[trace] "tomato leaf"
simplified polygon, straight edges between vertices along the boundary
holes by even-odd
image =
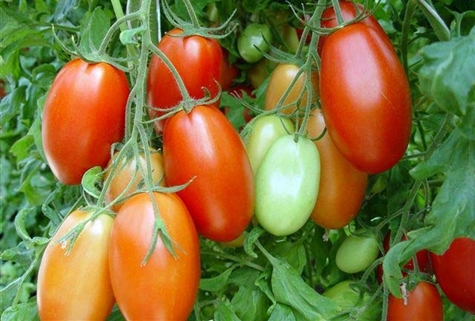
[[[240,286],[238,292],[234,296],[231,303],[236,314],[240,319],[248,321],[254,321],[265,320],[267,317],[267,308],[269,304],[269,301],[264,293],[258,288],[254,286]]]
[[[80,48],[82,54],[87,58],[93,60],[98,58],[94,55],[100,47],[103,40],[110,26],[110,19],[106,12],[102,8],[97,7],[92,13],[88,13],[83,21],[83,23],[81,26],[81,36],[79,48]]]
[[[285,305],[281,304],[276,304],[269,319],[269,321],[281,321],[279,320],[295,321],[297,320],[291,308]]]
[[[24,321],[37,320],[37,315],[38,311],[36,301],[32,301],[27,303],[22,303],[9,307],[2,313],[1,318],[2,321],[13,321],[20,320]]]
[[[98,166],[96,166],[92,168],[86,171],[86,172],[83,176],[82,181],[81,183],[83,187],[85,192],[97,199],[99,196],[101,192],[99,188],[98,187],[98,183],[102,181],[102,174],[103,176],[102,168]]]
[[[219,275],[215,277],[204,279],[203,277],[200,281],[199,289],[200,287],[200,289],[205,291],[216,292],[221,290],[226,284],[230,275],[234,269],[234,267],[231,267]]]
[[[234,312],[232,308],[229,303],[229,302],[225,301],[221,301],[217,308],[214,314],[214,320],[219,321],[241,321],[241,320]]]

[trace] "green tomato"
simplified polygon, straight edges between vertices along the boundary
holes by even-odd
[[[295,127],[291,119],[278,117],[277,115],[264,115],[256,118],[250,125],[252,128],[246,142],[246,148],[248,155],[254,174],[255,175],[265,155],[273,143],[279,138],[295,131]]]
[[[300,137],[296,143],[293,135],[286,135],[277,139],[272,145],[264,157],[257,172],[255,187],[255,215],[261,226],[269,232],[277,236],[289,235],[300,229],[307,221],[315,204],[318,193],[320,174],[320,159],[318,151],[314,143],[306,137]]]
[[[256,23],[249,23],[240,35],[238,39],[237,45],[238,51],[240,55],[245,61],[249,63],[253,63],[257,62],[263,58],[263,53],[268,51],[270,49],[270,45],[272,41],[272,34],[269,26],[267,25]]]
[[[379,254],[379,247],[378,242],[375,238],[369,237],[362,237],[354,235],[349,235],[342,243],[338,249],[336,255],[336,264],[338,268],[344,272],[352,274],[364,271],[367,268],[375,261]]]

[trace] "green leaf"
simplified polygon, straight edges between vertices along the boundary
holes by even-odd
[[[80,46],[81,53],[87,57],[89,57],[88,53],[89,54],[93,54],[99,49],[104,38],[110,26],[110,18],[106,12],[102,9],[100,7],[96,7],[92,13],[88,13],[84,19],[84,22],[81,26],[81,35]]]
[[[19,321],[17,320],[28,321],[39,320],[37,315],[38,311],[36,301],[32,301],[27,303],[22,303],[9,307],[2,313],[1,317],[1,321]]]
[[[22,278],[17,278],[7,285],[0,290],[0,312],[6,310],[12,303],[19,290],[22,283]],[[2,319],[3,321],[3,316]]]
[[[214,314],[214,320],[217,321],[241,321],[241,320],[234,312],[232,308],[228,302],[226,301],[221,301],[218,305],[216,310]]]
[[[98,187],[99,183],[102,182],[102,178],[103,172],[101,167],[99,166],[95,166],[86,171],[82,178],[81,184],[85,192],[97,199],[99,198],[101,191]]]
[[[266,312],[270,302],[267,297],[260,289],[255,286],[240,286],[238,292],[234,296],[231,302],[232,305],[236,314],[240,319],[248,321],[258,321],[267,319],[267,314]]]
[[[200,281],[199,288],[204,291],[216,292],[222,290],[226,284],[230,275],[234,269],[234,267],[231,267],[219,275],[215,277],[206,279],[201,279]]]
[[[276,304],[268,321],[278,321],[282,320],[291,321],[295,321],[297,320],[291,308],[285,305],[281,304]]]

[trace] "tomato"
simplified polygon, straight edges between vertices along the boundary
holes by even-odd
[[[375,238],[367,236],[359,236],[351,234],[344,240],[338,249],[336,255],[336,264],[339,269],[346,273],[351,274],[361,272],[368,268],[376,259],[379,253],[379,249],[378,242]]]
[[[147,164],[145,154],[141,153],[135,159],[134,156],[126,155],[126,157],[121,159],[114,172],[108,190],[106,191],[105,202],[110,203],[118,197],[126,197],[137,191],[140,184],[143,184],[143,176],[140,167],[146,174],[147,168]],[[165,185],[163,158],[161,153],[151,147],[150,152],[150,167],[152,175],[152,181],[156,184]],[[118,151],[109,162],[108,166],[103,179],[105,182],[111,174],[113,161],[117,158]],[[116,213],[119,210],[123,203],[124,202],[120,202],[113,205],[112,208]]]
[[[229,58],[229,52],[222,48],[223,54],[221,73],[220,81],[219,81],[221,86],[221,90],[228,90],[232,85],[235,79],[239,74],[239,69],[234,65],[230,63]]]
[[[388,304],[387,321],[404,321],[408,320],[415,321],[442,321],[444,318],[442,300],[435,285],[427,282],[419,282],[414,289],[407,292],[407,298],[397,298],[390,294]]]
[[[375,30],[361,23],[355,23],[333,33],[326,40],[321,59],[320,88],[321,105],[328,131],[335,145],[345,157],[359,170],[368,173],[378,173],[389,169],[397,163],[404,154],[410,138],[412,116],[411,111],[411,99],[409,85],[403,68],[392,45]]]
[[[52,85],[45,102],[42,129],[42,135],[43,147],[47,161],[53,173],[60,182],[69,185],[75,185],[81,183],[82,176],[90,168],[96,166],[104,167],[110,158],[111,145],[122,140],[124,133],[126,105],[129,93],[129,88],[126,76],[123,72],[106,63],[90,64],[79,59],[74,59],[66,64],[57,75]]]
[[[253,63],[257,62],[263,58],[263,53],[267,52],[270,48],[272,41],[273,37],[269,26],[265,24],[255,23],[249,23],[245,28],[239,36],[237,42],[237,48],[240,55],[245,61],[249,63]]]
[[[300,69],[297,65],[291,64],[279,64],[272,73],[269,82],[266,92],[264,106],[264,110],[272,110],[278,108],[280,112],[289,115],[298,112],[302,112],[305,110],[308,100],[307,94],[312,94],[312,102],[316,101],[316,92],[309,93],[305,87],[305,82],[307,77],[305,73],[298,74]],[[312,73],[311,79],[312,85],[312,90],[318,87],[318,77],[316,73]],[[282,100],[281,105],[278,102]],[[287,94],[285,98],[284,97],[287,91]]]
[[[340,1],[339,4],[340,10],[342,15],[343,21],[349,21],[355,19],[359,14],[363,14],[364,8],[362,4],[351,2],[353,1]],[[323,11],[321,19],[321,28],[333,28],[338,27],[338,21],[336,17],[334,7],[330,6]],[[377,20],[367,11],[364,14],[367,16],[365,18],[359,21],[360,22],[372,28],[379,34],[384,37],[387,37],[385,32],[382,28]],[[322,49],[327,37],[326,35],[322,35],[319,37],[318,48],[318,52],[321,54]]]
[[[365,192],[368,180],[368,175],[358,170],[350,163],[346,160],[335,146],[329,134],[325,133],[323,137],[314,141],[320,153],[321,169],[319,192],[315,206],[312,212],[311,219],[317,224],[327,229],[338,229],[345,226],[357,215],[365,196]],[[322,134],[325,128],[325,121],[320,109],[313,109],[307,123],[308,136],[315,138]]]
[[[115,301],[110,280],[108,265],[108,246],[114,219],[110,216],[105,214],[99,215],[95,220],[87,222],[68,255],[67,251],[69,242],[56,243],[71,230],[91,217],[92,212],[77,210],[66,217],[46,248],[41,261],[38,274],[37,293],[38,312],[41,320],[105,320],[112,310]]]
[[[173,116],[166,122],[163,138],[164,166],[168,185],[173,186],[184,184],[191,181],[187,187],[177,192],[188,208],[200,234],[214,241],[224,242],[236,239],[247,227],[252,217],[254,202],[254,182],[252,170],[244,145],[238,134],[223,114],[216,108],[212,106],[196,106],[189,112],[181,111]]]
[[[288,134],[294,133],[295,129],[295,126],[291,120],[287,118],[283,118],[276,115],[264,115],[256,118],[256,120],[251,124],[252,128],[250,133],[246,141],[246,148],[253,171],[254,175],[256,175],[259,167],[268,150],[277,139]]]
[[[298,141],[294,140],[294,135],[286,135],[279,138],[273,143],[264,157],[257,172],[256,181],[256,196],[255,215],[260,225],[269,232],[277,236],[289,235],[300,229],[307,221],[315,204],[318,193],[318,183],[320,175],[320,163],[318,150],[311,140],[305,137],[299,137]]]
[[[200,254],[198,236],[192,220],[187,209],[179,197],[171,193],[161,193],[153,192],[153,200],[158,208],[160,215],[171,241],[176,257],[170,253],[159,234],[154,250],[146,263],[143,261],[152,245],[152,239],[155,223],[155,214],[151,196],[147,192],[135,195],[126,201],[118,213],[111,233],[109,262],[111,282],[118,306],[124,316],[128,320],[186,320],[192,310],[197,295],[200,277]]]
[[[158,44],[158,48],[165,54],[174,66],[181,77],[189,95],[193,98],[197,99],[204,98],[207,90],[212,98],[216,97],[220,91],[218,83],[222,78],[221,72],[223,64],[223,55],[221,47],[217,40],[196,35],[184,37],[180,36],[182,30],[175,28],[166,34]],[[169,69],[165,64],[158,56],[154,55],[151,59],[149,69],[147,83],[148,99],[148,103],[152,108],[149,109],[149,115],[152,119],[163,115],[167,112],[157,109],[169,109],[178,105],[183,99],[182,94],[173,75]],[[161,133],[164,125],[164,120],[158,120],[154,122],[155,130],[159,135]],[[219,107],[219,101],[215,104]]]
[[[453,240],[449,248],[442,255],[430,254],[433,267],[438,283],[442,290],[449,300],[462,309],[475,315],[475,240],[465,237],[461,237]]]
[[[246,76],[253,88],[257,88],[261,86],[267,78],[277,66],[277,62],[264,58],[258,62],[251,67],[247,72]]]

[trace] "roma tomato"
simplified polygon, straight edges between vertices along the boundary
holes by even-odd
[[[111,234],[109,263],[112,286],[119,308],[127,320],[186,320],[191,313],[197,295],[200,276],[200,257],[198,236],[192,220],[187,209],[179,197],[174,194],[168,194],[153,192],[153,202],[149,193],[144,193],[135,195],[125,202],[117,215]],[[155,223],[154,201],[170,239],[176,256],[173,256],[166,247],[160,235],[156,241],[154,249],[147,262],[143,262],[154,241],[153,236]]]
[[[408,320],[415,321],[443,321],[444,317],[442,300],[435,285],[427,282],[419,282],[414,289],[407,292],[407,298],[397,298],[390,294],[389,296],[387,318],[388,321],[404,321]]]
[[[237,48],[240,55],[245,61],[249,63],[253,63],[257,62],[263,58],[263,53],[267,52],[270,48],[271,43],[273,38],[272,33],[269,26],[265,24],[255,23],[249,23],[245,28],[238,38],[237,43]]]
[[[362,23],[355,23],[333,33],[326,40],[321,59],[320,88],[321,105],[329,133],[334,143],[343,155],[359,170],[368,173],[379,173],[391,168],[401,159],[404,154],[409,141],[412,119],[410,90],[405,72],[391,44],[375,30]]]
[[[314,141],[320,153],[321,171],[319,192],[315,206],[312,212],[311,219],[318,225],[327,229],[338,229],[347,225],[357,214],[364,199],[368,178],[367,174],[356,169],[352,164],[347,161],[335,146],[329,134],[325,133],[323,137]],[[307,123],[308,135],[313,138],[322,134],[325,128],[325,121],[320,109],[313,109]]]
[[[312,73],[310,80],[312,84],[311,88],[313,92],[309,93],[305,87],[305,84],[307,76],[304,72],[299,74],[300,69],[297,65],[291,64],[279,64],[272,73],[269,82],[266,92],[264,106],[264,110],[272,110],[278,108],[280,112],[289,115],[298,112],[302,112],[305,110],[308,100],[308,96],[310,93],[312,99],[311,102],[316,101],[316,92],[314,89],[318,88],[318,77],[317,73]],[[281,105],[278,104],[281,100]]]
[[[268,150],[259,167],[256,178],[256,195],[255,216],[264,229],[277,236],[289,235],[300,229],[307,221],[315,204],[318,193],[318,183],[320,176],[320,162],[318,150],[310,139],[303,137],[299,137],[298,141],[294,141],[294,135],[286,135],[277,139]]]
[[[387,35],[373,15],[369,14],[368,15],[368,11],[364,11],[364,8],[362,4],[351,2],[353,1],[340,1],[339,4],[341,14],[344,22],[348,21],[353,20],[361,14],[367,15],[365,18],[359,21],[360,22],[372,28],[382,36],[387,38]],[[321,19],[321,28],[334,28],[339,26],[338,21],[336,16],[334,7],[330,6],[323,11]],[[322,49],[327,37],[326,35],[321,35],[319,39],[318,46],[318,52],[321,54]]]
[[[183,30],[175,28],[166,34],[157,46],[167,57],[174,66],[181,77],[188,92],[191,97],[197,99],[204,98],[207,90],[211,97],[216,97],[220,91],[218,83],[222,80],[223,53],[219,42],[215,39],[206,38],[198,35],[183,37],[179,35]],[[149,115],[152,119],[163,115],[167,112],[158,109],[169,109],[179,104],[182,100],[183,96],[172,73],[162,60],[156,54],[151,58],[147,81],[148,93]],[[158,120],[154,122],[156,132],[159,134],[163,131],[164,120]],[[219,107],[219,101],[215,104]]]
[[[105,198],[105,202],[109,203],[113,201],[118,197],[125,198],[138,190],[139,184],[143,183],[143,175],[141,169],[146,173],[147,169],[147,163],[144,152],[135,157],[133,156],[127,156],[121,159],[115,170],[111,179],[109,187],[106,192]],[[150,152],[150,160],[149,158],[152,180],[155,184],[165,185],[163,158],[161,153],[151,147]],[[112,173],[112,165],[117,156],[116,152],[109,162],[108,166],[103,179],[104,183]],[[119,210],[123,203],[123,201],[112,205],[112,210],[116,212]]]
[[[475,240],[465,237],[454,239],[449,248],[441,255],[430,253],[432,264],[438,283],[442,290],[449,300],[462,309],[475,315]]]
[[[76,210],[65,219],[49,243],[43,255],[38,273],[37,294],[38,312],[41,320],[105,320],[112,310],[115,301],[110,280],[108,264],[108,246],[114,219],[110,216],[105,214],[98,216],[95,220],[87,222],[69,253],[67,253],[69,242],[55,243],[75,227],[90,218],[92,212]]]
[[[283,118],[276,115],[264,115],[256,118],[256,119],[251,125],[251,130],[245,144],[248,155],[253,171],[254,175],[256,175],[259,167],[264,157],[269,149],[276,140],[281,137],[295,132],[295,126],[291,120],[287,118]]]
[[[110,158],[110,149],[112,144],[122,140],[124,133],[126,106],[129,93],[128,81],[124,73],[108,64],[104,63],[90,64],[77,58],[66,64],[57,75],[54,81],[46,99],[42,123],[42,139],[46,159],[53,173],[60,182],[69,185],[75,185],[81,183],[82,176],[90,168],[96,166],[104,167]]]
[[[168,185],[175,186],[191,182],[187,187],[177,192],[188,208],[200,234],[212,240],[222,242],[231,241],[237,238],[247,227],[252,217],[254,202],[254,182],[252,170],[244,145],[238,134],[223,114],[216,108],[212,106],[196,106],[189,112],[181,111],[174,115],[166,122],[163,138],[164,166]]]
[[[338,249],[336,255],[336,264],[339,269],[346,273],[350,273],[351,274],[361,272],[368,268],[376,259],[379,253],[379,247],[378,242],[375,238],[367,236],[359,236],[351,234],[344,240]]]

